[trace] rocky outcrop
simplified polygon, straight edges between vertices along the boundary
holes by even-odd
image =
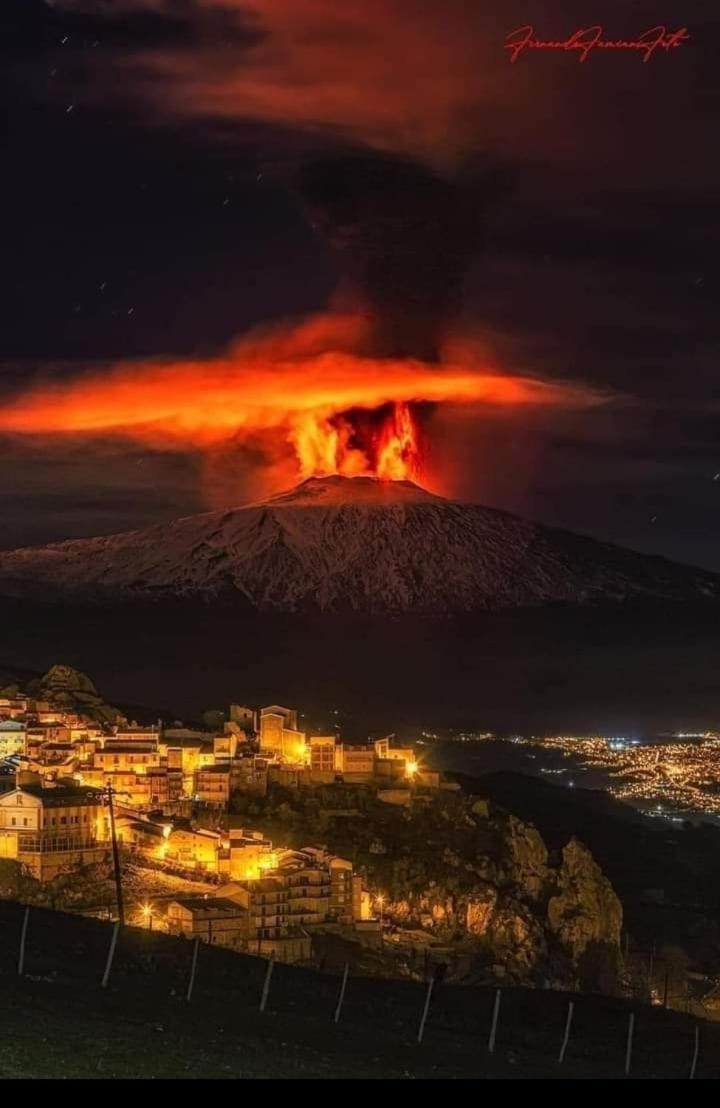
[[[523,889],[525,896],[533,900],[540,898],[547,884],[548,866],[548,851],[538,831],[532,826],[523,823],[511,814],[506,820],[504,833],[505,855],[500,873],[501,878],[506,873],[509,881]]]
[[[439,823],[449,825],[450,846],[434,836],[425,839],[426,849],[432,851],[442,875],[422,883],[417,866],[394,857],[394,843],[389,837],[384,841],[382,867],[391,866],[391,880],[372,879],[390,893],[384,908],[385,917],[402,927],[421,928],[443,942],[477,942],[491,960],[494,974],[517,981],[550,980],[571,988],[582,981],[585,987],[613,990],[607,967],[617,965],[623,911],[617,895],[586,847],[573,837],[558,857],[550,855],[539,831],[514,816],[462,799],[455,805],[438,809]],[[378,858],[378,842],[369,843],[369,852]]]
[[[497,889],[491,885],[478,888],[478,894],[466,902],[466,909],[465,926],[468,934],[475,936],[482,936],[486,934],[495,915],[499,894]]]
[[[602,943],[618,947],[622,925],[622,906],[611,885],[587,849],[574,837],[562,850],[562,863],[556,877],[556,893],[549,899],[547,913],[550,928],[559,941],[571,954],[574,959],[579,959],[591,943]]]
[[[51,667],[31,691],[37,700],[47,702],[53,707],[70,711],[101,724],[113,724],[122,720],[122,715],[118,710],[105,703],[91,680],[83,673],[68,665],[57,664]]]

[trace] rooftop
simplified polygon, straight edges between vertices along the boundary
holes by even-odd
[[[242,913],[242,908],[235,902],[229,899],[220,897],[195,897],[178,899],[173,902],[188,910],[193,912],[208,911],[230,916],[235,916]]]
[[[154,753],[156,750],[156,746],[149,744],[112,744],[107,742],[102,750],[96,752],[99,757],[105,754],[141,754]]]
[[[102,802],[102,794],[99,790],[76,789],[63,787],[55,788],[45,788],[34,785],[25,785],[14,790],[19,793],[23,793],[41,801],[43,807],[86,806],[94,805],[96,806]]]

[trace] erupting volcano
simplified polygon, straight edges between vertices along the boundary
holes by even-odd
[[[720,577],[533,523],[494,509],[444,499],[407,480],[382,480],[375,476],[310,477],[288,492],[236,509],[187,517],[142,531],[0,553],[0,595],[105,602],[160,599],[186,602],[192,598],[277,612],[417,613],[445,616],[454,612],[521,607],[561,602],[569,604],[647,597],[683,600],[720,598]],[[376,465],[408,465],[403,455],[404,413],[392,411],[390,440],[382,439],[374,458]]]
[[[418,475],[421,462],[421,434],[419,425],[411,405],[404,402],[387,404],[375,410],[345,412],[325,418],[307,412],[298,422],[292,436],[303,477],[338,475],[346,476],[373,476],[386,480],[410,480]]]
[[[0,432],[37,436],[124,438],[154,450],[186,450],[212,457],[243,445],[254,451],[268,469],[275,465],[279,475],[263,484],[262,492],[290,483],[296,476],[374,476],[393,481],[427,477],[425,438],[431,429],[428,419],[440,404],[483,408],[595,407],[605,399],[591,390],[570,383],[502,373],[485,365],[471,347],[451,351],[440,362],[425,362],[409,357],[372,356],[364,352],[373,335],[364,318],[329,314],[242,338],[219,356],[203,360],[132,362],[84,373],[59,384],[51,381],[36,383],[0,408]]]

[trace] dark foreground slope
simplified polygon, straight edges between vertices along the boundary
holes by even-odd
[[[556,1064],[569,997],[560,993],[504,989],[495,1055],[489,1057],[485,1048],[494,997],[493,991],[440,985],[435,990],[422,1046],[417,1045],[417,1030],[426,988],[424,983],[350,978],[340,1025],[332,1022],[339,984],[339,965],[322,974],[296,967],[275,966],[266,1013],[257,1012],[267,962],[201,945],[195,991],[189,1004],[185,998],[192,944],[151,932],[128,929],[122,933],[109,990],[99,985],[112,928],[96,921],[32,909],[28,934],[26,977],[17,977],[16,954],[23,909],[21,905],[0,901],[0,1005],[5,1031],[0,1044],[0,1077],[320,1077],[391,1078],[526,1077],[622,1077],[629,1005],[605,998],[575,995],[574,1030],[563,1069]],[[651,1077],[687,1077],[692,1053],[694,1024],[687,1016],[637,1006],[633,1075]],[[704,1024],[697,1077],[720,1077],[719,1028]]]

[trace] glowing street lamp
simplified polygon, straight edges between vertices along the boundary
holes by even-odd
[[[379,909],[379,917],[381,929],[383,924],[383,907],[385,900],[384,896],[380,893],[376,898],[376,904]]]
[[[153,912],[153,907],[148,901],[142,906],[141,910],[143,921],[145,926],[152,930]]]
[[[409,778],[413,778],[418,771],[418,764],[416,760],[411,760],[406,763],[406,773]]]

